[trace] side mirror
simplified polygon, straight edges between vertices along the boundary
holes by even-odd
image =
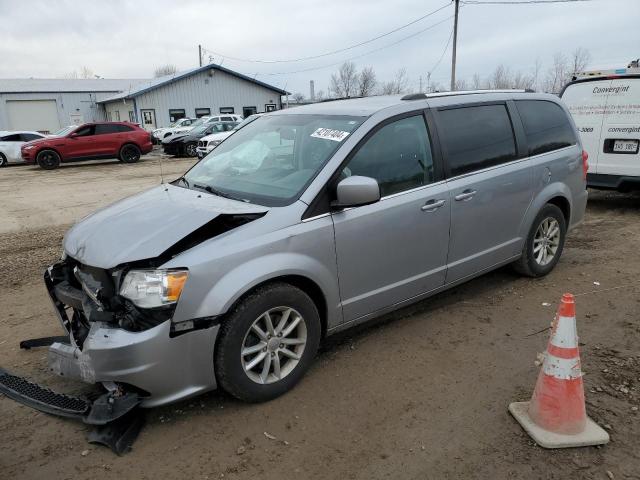
[[[70,139],[71,138],[77,138],[78,136],[79,135],[75,132],[73,132],[68,135]]]
[[[336,193],[337,199],[331,203],[332,208],[345,208],[365,205],[374,203],[380,200],[380,190],[377,180],[369,177],[359,176],[352,176],[346,178],[339,182],[336,188]]]

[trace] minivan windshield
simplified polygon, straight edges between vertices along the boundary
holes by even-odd
[[[297,198],[344,141],[364,121],[365,117],[329,115],[280,114],[260,117],[242,128],[223,142],[206,157],[185,174],[184,178],[187,182],[178,183],[196,189],[206,189],[212,193],[266,206],[280,206],[287,205]]]

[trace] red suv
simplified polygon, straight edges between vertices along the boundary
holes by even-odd
[[[24,144],[21,148],[21,156],[26,163],[37,164],[44,169],[55,169],[63,162],[98,159],[117,158],[126,163],[132,163],[137,162],[142,154],[148,153],[153,149],[150,133],[134,124],[126,122],[85,123],[64,136],[58,137],[49,137]]]

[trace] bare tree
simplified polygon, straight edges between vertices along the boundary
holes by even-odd
[[[83,79],[88,79],[95,78],[95,74],[94,73],[91,69],[86,66],[82,66],[84,67],[81,67],[79,77]]]
[[[177,67],[174,65],[170,64],[166,64],[158,67],[154,70],[154,77],[156,78],[169,75],[173,75],[178,72],[177,71]]]
[[[305,98],[303,94],[298,92],[293,95],[292,98],[298,104],[303,102]]]
[[[558,93],[564,84],[570,69],[566,56],[563,53],[559,52],[553,56],[553,64],[549,69],[546,77],[544,81],[544,91],[551,93]]]
[[[315,93],[315,100],[318,102],[320,102],[324,100],[325,98],[325,94],[323,90],[320,90]]]
[[[385,82],[381,85],[380,91],[382,95],[398,94],[407,92],[408,88],[408,78],[406,72],[406,68],[403,67],[397,71],[393,80]]]
[[[479,74],[475,73],[472,78],[472,82],[471,85],[474,90],[479,90],[483,88],[482,85],[482,80]]]
[[[467,82],[465,79],[456,79],[455,86],[455,90],[458,91],[464,91],[469,89]]]
[[[331,84],[330,89],[333,95],[337,97],[349,97],[353,95],[356,90],[358,77],[355,65],[353,62],[344,62],[340,67],[337,73],[332,74],[331,79]]]
[[[571,73],[570,71],[571,77],[575,73],[585,70],[591,60],[591,55],[589,51],[582,47],[578,47],[572,52],[571,57]]]
[[[369,66],[362,69],[358,77],[357,92],[359,96],[364,97],[368,96],[373,95],[377,82],[375,73],[373,67]]]
[[[535,82],[534,77],[530,75],[524,74],[520,71],[517,71],[514,76],[512,82],[511,88],[524,90],[533,88]]]
[[[500,64],[494,70],[490,77],[490,82],[491,88],[496,89],[507,89],[511,88],[512,82],[511,74],[508,68],[501,64]]]

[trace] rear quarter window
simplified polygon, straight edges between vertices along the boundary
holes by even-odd
[[[480,105],[443,110],[438,112],[438,128],[446,154],[446,160],[449,171],[449,176],[456,176],[509,162],[517,158],[516,145],[511,121],[505,105]]]
[[[577,141],[568,116],[560,106],[553,102],[541,100],[517,100],[516,104],[518,112],[522,120],[528,145],[528,153],[532,156],[575,145]]]

